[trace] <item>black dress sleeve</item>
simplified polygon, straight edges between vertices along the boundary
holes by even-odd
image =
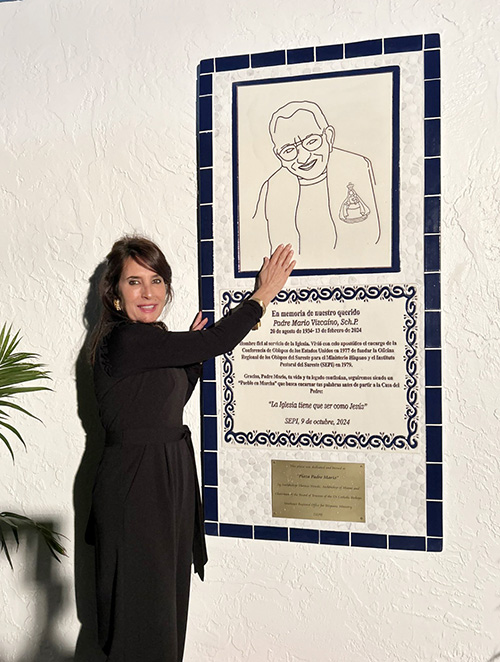
[[[213,327],[199,331],[177,332],[166,331],[152,324],[133,322],[121,324],[114,329],[107,340],[107,358],[110,371],[114,378],[118,378],[139,372],[166,367],[185,367],[231,351],[248,333],[261,317],[262,311],[260,304],[254,300],[247,299],[227,316],[218,321]]]
[[[196,363],[191,365],[184,367],[188,380],[188,388],[186,393],[185,402],[186,403],[188,402],[201,375],[202,371],[202,363]]]

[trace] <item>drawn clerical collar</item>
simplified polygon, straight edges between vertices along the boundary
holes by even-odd
[[[299,178],[299,182],[300,186],[308,186],[320,183],[322,181],[326,180],[327,176],[327,171],[325,170],[322,174],[315,178],[310,180]]]

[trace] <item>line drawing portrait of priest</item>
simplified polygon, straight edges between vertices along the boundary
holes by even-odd
[[[360,250],[367,254],[378,244],[381,236],[381,226],[375,193],[376,181],[372,164],[368,156],[336,147],[336,133],[318,104],[308,100],[287,102],[272,114],[268,128],[274,154],[280,165],[261,185],[252,218],[245,221],[263,251],[271,252],[281,243],[291,243],[296,253],[298,267],[307,269],[334,268],[339,264],[338,255],[347,251],[356,263],[356,252]]]

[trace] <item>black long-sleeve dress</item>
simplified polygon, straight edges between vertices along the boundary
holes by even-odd
[[[95,541],[99,643],[108,657],[108,662],[179,662],[183,656],[192,561],[201,579],[207,558],[204,538],[203,521],[193,450],[189,430],[182,422],[183,408],[194,388],[200,372],[200,362],[231,350],[241,341],[261,317],[261,307],[255,300],[248,300],[209,330],[189,332],[169,332],[155,325],[136,322],[119,322],[98,348],[94,371],[95,387],[102,423],[106,431],[106,445],[94,485],[91,524]]]

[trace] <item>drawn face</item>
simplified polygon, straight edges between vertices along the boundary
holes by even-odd
[[[313,180],[322,175],[326,170],[333,145],[334,131],[332,127],[320,128],[311,112],[304,110],[299,110],[291,118],[278,118],[273,140],[275,146],[274,151],[284,167],[300,179]]]
[[[130,320],[148,323],[156,321],[160,315],[165,305],[166,295],[166,286],[163,278],[151,270],[136,262],[133,258],[129,257],[125,262],[118,285],[121,305]]]

